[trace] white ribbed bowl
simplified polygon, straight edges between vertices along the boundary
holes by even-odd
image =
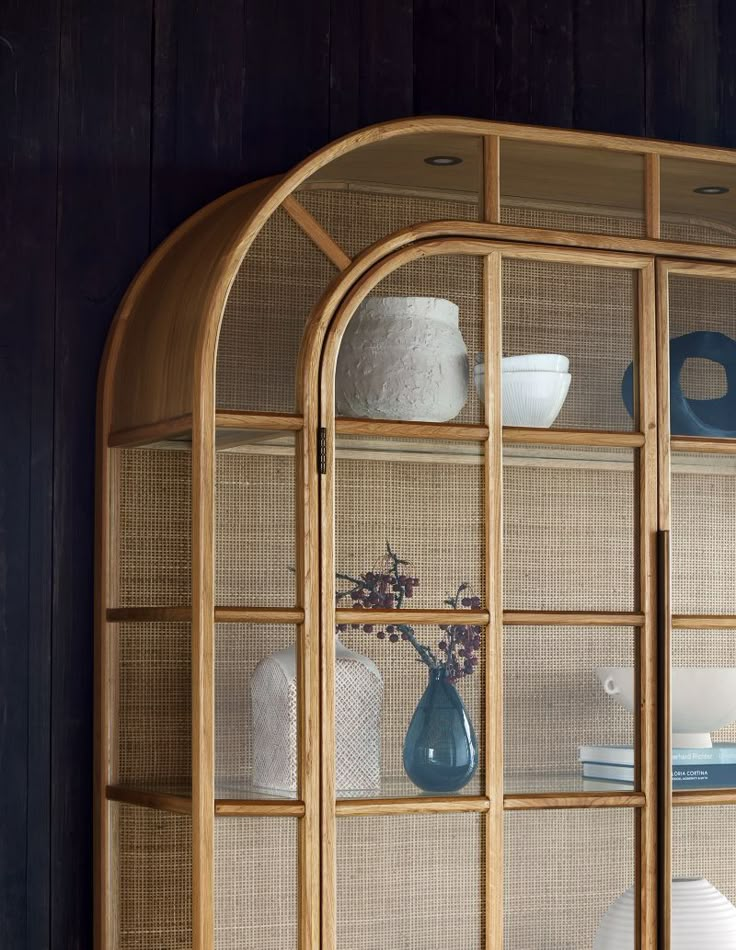
[[[726,897],[704,878],[684,878],[672,880],[672,931],[671,950],[736,950],[736,908]],[[633,887],[616,899],[606,912],[600,923],[593,945],[593,950],[634,950],[634,892]]]
[[[569,390],[572,375],[568,373],[541,371],[515,371],[502,373],[502,423],[506,426],[549,428],[559,415]],[[477,364],[474,368],[474,380],[480,399],[484,402],[485,378],[485,368],[483,364]]]
[[[709,748],[712,744],[710,733],[736,721],[736,668],[715,668],[673,667],[671,673],[673,746],[683,748]],[[632,667],[596,668],[595,672],[605,691],[628,710],[633,713],[635,701],[634,672]]]
[[[502,369],[503,373],[526,371],[539,371],[567,373],[569,369],[569,360],[566,356],[558,354],[528,354],[502,358]]]

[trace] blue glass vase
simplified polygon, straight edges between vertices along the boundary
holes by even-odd
[[[444,793],[457,791],[466,785],[475,772],[478,762],[477,742],[474,730],[460,696],[443,668],[429,671],[429,681],[413,715],[404,741],[403,762],[405,770],[412,782],[424,791]]]

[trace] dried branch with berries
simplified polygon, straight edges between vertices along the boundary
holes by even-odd
[[[421,661],[431,670],[444,670],[449,680],[453,682],[473,673],[479,662],[478,651],[481,645],[482,626],[461,623],[439,625],[443,635],[434,651],[416,639],[414,628],[407,624],[397,622],[385,625],[367,622],[360,624],[338,624],[338,632],[345,632],[349,626],[393,643],[403,640],[411,644]],[[337,594],[338,603],[350,597],[353,609],[399,609],[412,597],[421,580],[407,573],[409,562],[399,557],[387,542],[387,552],[377,571],[369,571],[356,577],[338,572],[337,579],[350,583],[350,588]],[[453,595],[448,596],[444,603],[453,609],[480,609],[480,598],[469,593],[468,583],[461,583]]]

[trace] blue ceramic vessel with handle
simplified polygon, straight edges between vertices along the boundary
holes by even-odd
[[[429,682],[415,711],[405,738],[403,752],[404,768],[411,781],[424,791],[444,793],[457,791],[466,785],[475,772],[478,762],[477,739],[462,700],[443,667],[429,670]]]
[[[670,403],[671,433],[677,435],[690,435],[717,438],[736,438],[736,341],[717,331],[695,331],[670,340]],[[691,358],[708,359],[723,366],[727,381],[727,391],[723,396],[713,399],[698,399],[686,398],[682,392],[680,377],[685,361]],[[634,419],[633,374],[633,362],[625,370],[622,382],[622,398],[629,413]]]

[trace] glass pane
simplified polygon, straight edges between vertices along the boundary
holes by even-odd
[[[537,356],[537,362],[506,361],[503,365],[503,421],[505,425],[597,429],[633,430],[637,427],[622,398],[622,379],[635,354],[633,342],[637,315],[637,273],[625,270],[524,260],[505,260],[503,266],[503,357]],[[551,353],[566,358],[567,363],[549,362]],[[539,362],[539,354],[546,355],[546,362]],[[627,398],[633,412],[633,395]]]
[[[673,635],[672,703],[673,745],[673,785],[674,789],[736,788],[736,630],[674,630]]]
[[[581,790],[597,791],[633,789],[634,778],[634,663],[635,635],[632,628],[538,627],[507,626],[504,630],[504,760],[506,793]],[[603,684],[608,684],[608,691],[622,690],[610,696]]]
[[[736,570],[736,457],[724,455],[691,454],[675,452],[672,457],[671,502],[672,532],[672,611],[677,614],[736,614],[736,590],[732,581]]]
[[[504,605],[505,609],[556,610],[629,611],[635,609],[638,598],[634,453],[630,450],[557,450],[553,453],[533,447],[511,446],[504,449]]]
[[[736,165],[671,158],[661,158],[661,237],[666,240],[719,245],[736,245]]]
[[[611,234],[639,237],[645,234],[643,189],[644,177],[644,161],[641,155],[597,149],[581,148],[512,140],[501,140],[501,189],[502,223],[529,227]]]
[[[310,178],[300,188],[296,197],[349,256],[353,257],[366,247],[387,236],[410,225],[435,220],[480,220],[482,216],[482,144],[478,136],[434,134],[406,135],[356,149],[333,161]]]
[[[379,948],[401,948],[405,950],[481,950],[483,927],[483,817],[473,814],[456,815],[384,816],[338,818],[337,826],[337,950],[375,950]]]
[[[349,590],[353,581],[366,573],[393,568],[388,548],[405,564],[399,565],[399,574],[419,579],[400,598],[403,607],[445,609],[447,599],[454,597],[461,585],[465,585],[460,600],[477,597],[482,606],[485,602],[483,559],[483,469],[477,447],[464,444],[469,459],[451,454],[457,444],[436,443],[436,455],[421,450],[427,445],[419,440],[390,441],[374,438],[358,440],[364,449],[344,452],[339,450],[335,461],[336,569],[341,590]],[[416,445],[418,451],[405,450]]]
[[[599,946],[594,940],[608,908],[634,883],[635,817],[630,809],[575,809],[506,813],[505,820],[505,947],[509,950],[550,950],[554,948],[585,950]],[[627,943],[600,943],[600,946],[625,948]]]
[[[173,450],[135,448],[119,450],[118,509],[118,550],[113,562],[117,568],[117,606],[185,606],[191,604],[191,452],[185,449]]]
[[[449,794],[474,795],[482,794],[483,758],[484,665],[486,630],[480,626],[459,624],[444,630],[435,625],[393,624],[343,625],[339,632],[336,678],[337,793],[339,798],[372,797],[406,797]],[[447,668],[448,652],[452,657],[446,677],[441,670],[433,676],[419,655],[426,649]]]
[[[274,433],[262,432],[236,449],[218,452],[216,458],[216,527],[216,601],[223,606],[293,607],[296,597],[294,496],[295,492],[294,433]]]
[[[414,421],[477,423],[482,422],[482,407],[469,370],[483,346],[482,260],[474,256],[445,255],[421,259],[398,269],[382,280],[354,314],[343,336],[336,372],[336,415]]]
[[[684,806],[673,808],[673,947],[678,940],[706,947],[730,948],[736,945],[736,862],[736,807],[711,805],[706,807]]]
[[[252,947],[261,950],[296,950],[298,939],[298,920],[297,851],[298,819],[270,817],[244,818],[223,817],[215,819],[215,950],[241,950]]]
[[[216,624],[215,702],[216,770],[216,798],[248,799],[269,797],[296,798],[297,762],[297,731],[296,628],[290,625],[264,624],[228,624]]]
[[[296,365],[304,327],[311,311],[338,270],[285,212],[279,209],[266,223],[249,249],[232,285],[225,308],[217,351],[216,400],[218,408],[270,412],[294,412]]]
[[[117,715],[114,719],[117,730],[115,780],[122,784],[133,784],[189,794],[191,786],[191,627],[188,623],[125,623],[116,625],[112,634],[118,641],[118,662]]]
[[[190,817],[110,802],[112,818],[113,852],[115,856],[115,914],[112,926],[118,950],[149,950],[152,946],[176,950],[192,950],[192,825]]]
[[[731,378],[736,370],[736,280],[671,275],[669,284],[670,352],[670,404],[672,434],[718,437],[736,437],[736,408],[734,400],[736,380],[731,385]]]

